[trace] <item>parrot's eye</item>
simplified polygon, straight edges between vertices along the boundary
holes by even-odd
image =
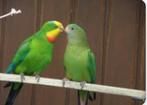
[[[71,30],[74,30],[73,26],[72,28],[71,26]]]

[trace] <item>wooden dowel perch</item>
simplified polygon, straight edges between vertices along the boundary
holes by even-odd
[[[131,97],[137,99],[141,100],[145,100],[145,91],[141,90],[130,89],[126,88],[115,87],[102,85],[99,85],[86,83],[84,87],[81,89],[84,90],[96,92],[108,94],[118,95]],[[39,82],[36,81],[35,77],[31,76],[25,76],[25,80],[23,82],[24,83],[40,85],[48,86],[63,87],[63,80],[56,79],[44,78],[40,78]],[[22,82],[21,80],[20,75],[8,74],[0,73],[0,81],[4,81],[17,82]],[[64,87],[66,88],[79,89],[80,91],[81,87],[81,86],[79,82],[67,81],[66,80]]]

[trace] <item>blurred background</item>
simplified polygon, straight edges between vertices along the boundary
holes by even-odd
[[[70,23],[76,23],[82,26],[86,30],[88,34],[88,38],[90,45],[94,52],[96,56],[97,68],[97,84],[101,84],[115,86],[144,90],[145,84],[145,18],[145,7],[144,3],[139,0],[0,0],[0,16],[10,11],[11,8],[21,9],[23,13],[19,15],[17,15],[0,20],[0,72],[4,72],[11,60],[16,50],[19,46],[21,42],[29,36],[36,32],[45,21],[52,20],[60,20],[65,26]],[[25,84],[25,85],[18,96],[16,100],[15,105],[77,105],[76,91],[71,89],[65,94],[65,89],[63,88],[49,87]],[[41,76],[52,78],[64,79],[63,56],[66,44],[66,36],[62,35],[55,44],[54,51],[54,58],[52,63],[47,69]],[[94,102],[88,104],[91,105],[138,105],[141,103],[133,99],[127,97],[102,94],[97,93],[97,100]],[[8,93],[8,89],[3,89],[4,82],[0,82],[0,105],[4,105],[4,103]]]

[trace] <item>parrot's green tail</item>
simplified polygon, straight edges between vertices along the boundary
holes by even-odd
[[[11,84],[11,89],[10,91],[7,99],[5,105],[13,105],[14,102],[16,97],[21,89],[23,85],[22,83],[10,83],[10,84],[9,84],[5,87],[9,87],[7,86]],[[17,88],[15,85],[17,84]]]
[[[88,105],[88,100],[92,101],[96,100],[96,93],[92,93],[85,91],[78,90],[77,92],[78,98],[78,105]]]
[[[96,100],[96,93],[94,92],[88,92],[88,97],[90,101],[92,101]]]

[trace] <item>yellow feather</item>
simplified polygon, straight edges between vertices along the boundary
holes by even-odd
[[[60,32],[61,34],[62,29],[61,31],[58,27],[57,29],[55,29],[51,31],[47,32],[47,36],[50,37],[50,36],[55,37],[59,35]]]

